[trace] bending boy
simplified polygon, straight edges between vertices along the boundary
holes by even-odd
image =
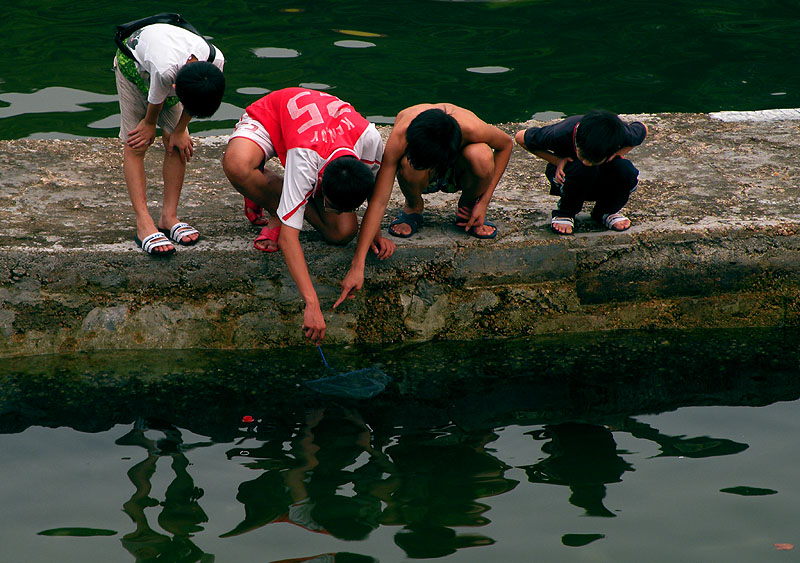
[[[358,232],[358,220],[355,211],[372,192],[383,152],[382,140],[375,126],[358,114],[351,105],[329,94],[303,88],[289,88],[273,92],[248,106],[230,139],[223,161],[223,168],[232,185],[244,196],[269,212],[269,221],[254,242],[255,248],[267,252],[281,250],[290,273],[305,302],[303,331],[310,340],[318,343],[324,337],[326,326],[299,240],[304,218],[331,244],[347,244]],[[374,232],[369,245],[381,260],[392,255],[395,244]],[[277,155],[286,172],[283,178],[265,166],[266,160]]]
[[[125,141],[123,161],[124,175],[136,218],[137,230],[134,240],[148,254],[162,256],[175,252],[174,244],[194,245],[200,236],[197,230],[178,219],[177,209],[187,164],[193,153],[193,145],[187,127],[192,117],[210,117],[220,106],[225,86],[223,71],[224,59],[222,53],[216,48],[212,63],[207,61],[213,49],[204,38],[180,27],[159,23],[146,26],[134,32],[125,42],[133,55],[133,60],[118,50],[114,63],[121,116],[120,138]],[[161,214],[156,226],[147,208],[146,185],[144,158],[148,147],[154,142],[157,126],[161,128],[165,152],[163,166],[164,193]]]
[[[448,103],[420,104],[402,110],[396,117],[393,129],[387,142],[382,165],[377,177],[375,191],[361,225],[356,251],[351,267],[343,282],[343,291],[334,308],[362,287],[365,259],[372,238],[379,235],[381,221],[391,194],[395,175],[405,197],[405,205],[401,215],[389,226],[389,234],[408,239],[422,226],[423,194],[441,190],[450,193],[461,191],[454,223],[476,238],[494,238],[497,233],[496,226],[486,221],[486,212],[494,191],[507,166],[513,146],[512,138],[497,127],[487,124],[469,110]]]
[[[620,212],[636,188],[638,181],[638,171],[625,156],[632,148],[641,144],[647,135],[647,127],[641,122],[625,123],[615,114],[602,110],[594,110],[586,114],[569,117],[558,123],[542,127],[533,127],[517,132],[515,139],[517,143],[528,151],[547,162],[545,174],[550,183],[550,194],[560,196],[557,209],[552,212],[551,227],[554,232],[565,235],[572,234],[574,227],[574,217],[580,212],[585,201],[597,201],[590,216],[611,230],[624,231],[630,227],[630,220]]]

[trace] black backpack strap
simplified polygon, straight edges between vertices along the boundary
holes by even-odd
[[[211,62],[215,59],[216,51],[215,47],[187,21],[180,14],[174,13],[162,13],[136,20],[116,26],[115,41],[118,47],[122,53],[132,59],[136,60],[133,54],[125,42],[134,32],[146,26],[158,23],[163,23],[173,25],[187,30],[202,38],[209,47],[209,56],[206,62]]]

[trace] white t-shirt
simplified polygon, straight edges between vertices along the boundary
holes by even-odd
[[[137,69],[149,73],[150,77],[148,100],[149,104],[158,104],[164,101],[166,97],[175,95],[174,84],[179,70],[185,65],[188,58],[193,55],[200,61],[207,61],[209,54],[209,46],[203,38],[185,29],[168,24],[153,24],[136,31],[126,42],[135,56]],[[217,47],[213,64],[223,71],[224,56]]]

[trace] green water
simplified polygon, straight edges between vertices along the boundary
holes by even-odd
[[[368,401],[333,400],[307,391],[301,383],[327,374],[314,347],[271,352],[113,352],[5,360],[0,370],[0,540],[2,561],[106,562],[111,561],[226,562],[230,561],[401,562],[423,558],[459,562],[514,561],[766,561],[788,556],[778,547],[799,542],[795,513],[800,497],[797,480],[800,391],[800,335],[795,329],[626,332],[476,343],[327,348],[328,362],[341,372],[375,365],[394,379],[384,393]]]
[[[284,1],[174,2],[168,6],[156,1],[75,3],[62,0],[13,0],[4,7],[0,28],[4,50],[0,66],[0,138],[95,136],[115,136],[119,127],[111,62],[113,25],[165,10],[179,11],[225,52],[228,89],[223,107],[213,120],[194,124],[194,132],[229,133],[244,107],[269,90],[302,84],[331,91],[377,122],[389,122],[400,109],[419,102],[449,101],[467,107],[489,122],[523,121],[543,112],[578,113],[597,106],[621,113],[680,111],[693,112],[800,107],[800,2],[785,0],[676,1],[665,3],[631,0],[610,2],[537,0],[466,2],[400,0],[391,2],[341,1]]]

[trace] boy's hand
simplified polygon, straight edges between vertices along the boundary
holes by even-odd
[[[456,225],[460,227],[464,227],[465,231],[469,231],[474,226],[479,226],[484,224],[487,208],[487,204],[482,202],[479,198],[472,207],[472,208],[464,206],[458,207]]]
[[[332,307],[335,308],[347,299],[351,299],[355,297],[355,292],[362,288],[364,280],[363,269],[355,268],[351,267],[342,282],[342,291],[339,297]]]
[[[193,143],[187,130],[181,131],[174,131],[169,137],[167,149],[168,152],[176,151],[183,163],[187,163],[193,155]]]
[[[156,125],[147,122],[143,120],[138,123],[136,127],[128,133],[127,144],[134,149],[144,149],[150,146],[154,141],[156,134]]]
[[[564,168],[566,164],[574,160],[570,157],[567,157],[560,159],[556,167],[555,176],[555,181],[559,184],[563,184],[565,180]]]
[[[396,246],[394,242],[377,234],[371,245],[372,250],[380,260],[388,259],[393,253],[396,248]]]
[[[303,324],[302,329],[306,337],[316,344],[320,343],[324,337],[326,329],[326,325],[321,311],[318,304],[317,306],[307,305],[304,312]]]

